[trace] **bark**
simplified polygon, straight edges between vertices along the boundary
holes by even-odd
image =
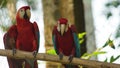
[[[48,45],[52,45],[52,31],[54,24],[55,26],[56,21],[54,17],[54,14],[56,10],[57,9],[55,4],[54,1],[55,0],[42,0],[43,7],[44,17],[44,23],[45,37],[45,45],[50,46]]]
[[[0,55],[2,56],[6,56],[18,59],[27,59],[25,58],[30,59],[34,59],[46,61],[56,62],[60,63],[67,64],[69,63],[68,59],[69,57],[68,56],[64,56],[62,60],[59,60],[59,56],[55,55],[51,55],[40,53],[38,53],[35,59],[32,52],[28,52],[17,50],[15,55],[13,56],[12,50],[8,50],[0,49]],[[73,58],[72,62],[70,63],[76,65],[80,65],[88,67],[97,68],[119,68],[120,66],[120,64],[109,63],[97,61],[90,60],[86,60],[77,58]]]
[[[7,4],[7,8],[9,11],[8,10],[10,18],[13,24],[14,23],[15,23],[16,11],[16,0],[8,0]]]
[[[43,10],[43,12],[44,16],[43,14],[44,20],[44,26],[45,40],[45,45],[46,51],[53,48],[52,37],[52,32],[53,28],[56,23],[58,18],[59,18],[59,14],[58,7],[57,7],[59,2],[57,1],[59,0],[42,0]],[[47,61],[46,67],[49,68],[57,68],[57,67],[61,65],[58,63],[57,64],[53,62],[54,63],[48,62]]]
[[[86,43],[87,49],[87,53],[93,53],[91,52],[95,51],[96,47],[95,43],[95,39],[94,26],[92,13],[91,2],[91,0],[87,1],[89,0],[84,0],[85,16],[85,22],[86,20],[85,24],[86,28],[86,33],[87,41],[86,39],[87,45]],[[92,57],[91,59],[98,59],[96,57]]]
[[[75,19],[75,23],[78,33],[86,32],[85,27],[85,22],[84,11],[83,0],[73,0],[74,6],[74,14],[75,18],[73,19]],[[81,54],[84,55],[82,54],[86,53],[86,37],[84,37],[85,40],[84,41],[81,45]]]
[[[59,0],[59,8],[60,16],[64,18],[67,18],[69,23],[70,24],[74,24],[74,18],[73,5],[73,0]]]

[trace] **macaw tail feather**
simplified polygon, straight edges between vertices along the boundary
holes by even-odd
[[[25,68],[38,68],[37,60],[32,60],[26,59],[25,66]]]

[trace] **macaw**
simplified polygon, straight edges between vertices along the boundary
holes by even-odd
[[[38,26],[36,22],[32,23],[30,21],[31,14],[30,11],[30,7],[28,6],[25,6],[21,7],[18,11],[16,15],[16,24],[9,28],[11,29],[9,30],[8,31],[4,36],[4,40],[5,48],[9,49],[13,49],[13,56],[16,52],[16,49],[30,52],[33,52],[34,57],[36,57],[37,53],[38,53],[39,45],[39,36],[40,38]],[[24,61],[25,63],[25,64],[24,68],[38,68],[37,60],[30,60],[26,59],[22,61],[21,60],[22,64],[19,65],[23,65]],[[11,62],[8,61],[9,65],[10,66]],[[15,67],[10,67],[11,68],[17,68]],[[8,37],[7,34],[10,34]],[[23,68],[21,67],[17,67],[18,68]],[[11,43],[10,45],[8,44]],[[7,44],[9,45],[6,45]]]
[[[68,60],[70,61],[68,62],[71,62],[74,56],[75,57],[80,58],[81,55],[80,50],[80,46],[78,38],[76,32],[75,26],[73,25],[70,26],[68,23],[68,20],[65,18],[60,18],[57,23],[58,24],[54,26],[53,31],[52,37],[54,48],[56,52],[59,56],[59,59],[62,60],[63,56],[63,55],[68,56],[69,56]],[[77,65],[63,64],[65,68],[78,68],[78,66]]]

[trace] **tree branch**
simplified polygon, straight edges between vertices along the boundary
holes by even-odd
[[[54,62],[65,63],[65,64],[69,63],[68,58],[69,57],[65,56],[64,55],[63,60],[59,60],[59,56],[55,55],[51,55],[40,53],[37,54],[36,58],[34,58],[33,53],[29,52],[28,52],[17,50],[17,52],[13,57],[12,52],[12,50],[6,50],[0,49],[0,55],[2,56],[6,56],[19,59],[27,59],[25,58],[30,59],[34,59],[46,61],[50,61]],[[77,58],[74,58],[72,62],[71,63],[71,64],[80,65],[81,65],[94,68],[120,68],[120,64],[109,63],[97,61],[90,60],[86,60]]]

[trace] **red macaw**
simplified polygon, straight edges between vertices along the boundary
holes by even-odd
[[[11,28],[10,26],[10,30],[5,34],[4,39],[5,48],[9,49],[13,49],[13,56],[16,52],[16,49],[26,51],[33,52],[33,56],[34,54],[35,58],[38,51],[39,45],[39,39],[40,35],[39,34],[39,30],[36,22],[32,23],[29,21],[30,17],[31,17],[30,8],[29,6],[24,6],[22,7],[18,10],[18,11],[16,15],[16,22],[17,22],[15,26],[14,24]],[[25,62],[25,68],[32,68],[30,67],[34,68],[38,68],[37,60],[30,60],[24,59],[27,61],[23,61]],[[9,67],[12,68],[21,68],[23,67]],[[11,62],[8,61],[9,65],[10,66]],[[23,62],[22,60],[22,64],[21,64],[22,66]],[[6,35],[11,34],[8,36]],[[10,42],[10,46],[9,44]]]
[[[69,59],[67,59],[71,62],[74,56],[75,57],[81,58],[80,57],[80,46],[78,38],[76,32],[75,26],[73,25],[69,26],[68,22],[67,24],[68,20],[64,18],[60,18],[58,21],[57,26],[54,27],[53,32],[53,36],[52,36],[54,47],[56,52],[59,56],[60,60],[62,60],[63,56],[63,55],[68,56],[69,56]],[[70,68],[68,67],[73,68],[78,68],[78,66],[74,65],[67,64],[69,65],[64,64],[64,67],[66,68]]]

